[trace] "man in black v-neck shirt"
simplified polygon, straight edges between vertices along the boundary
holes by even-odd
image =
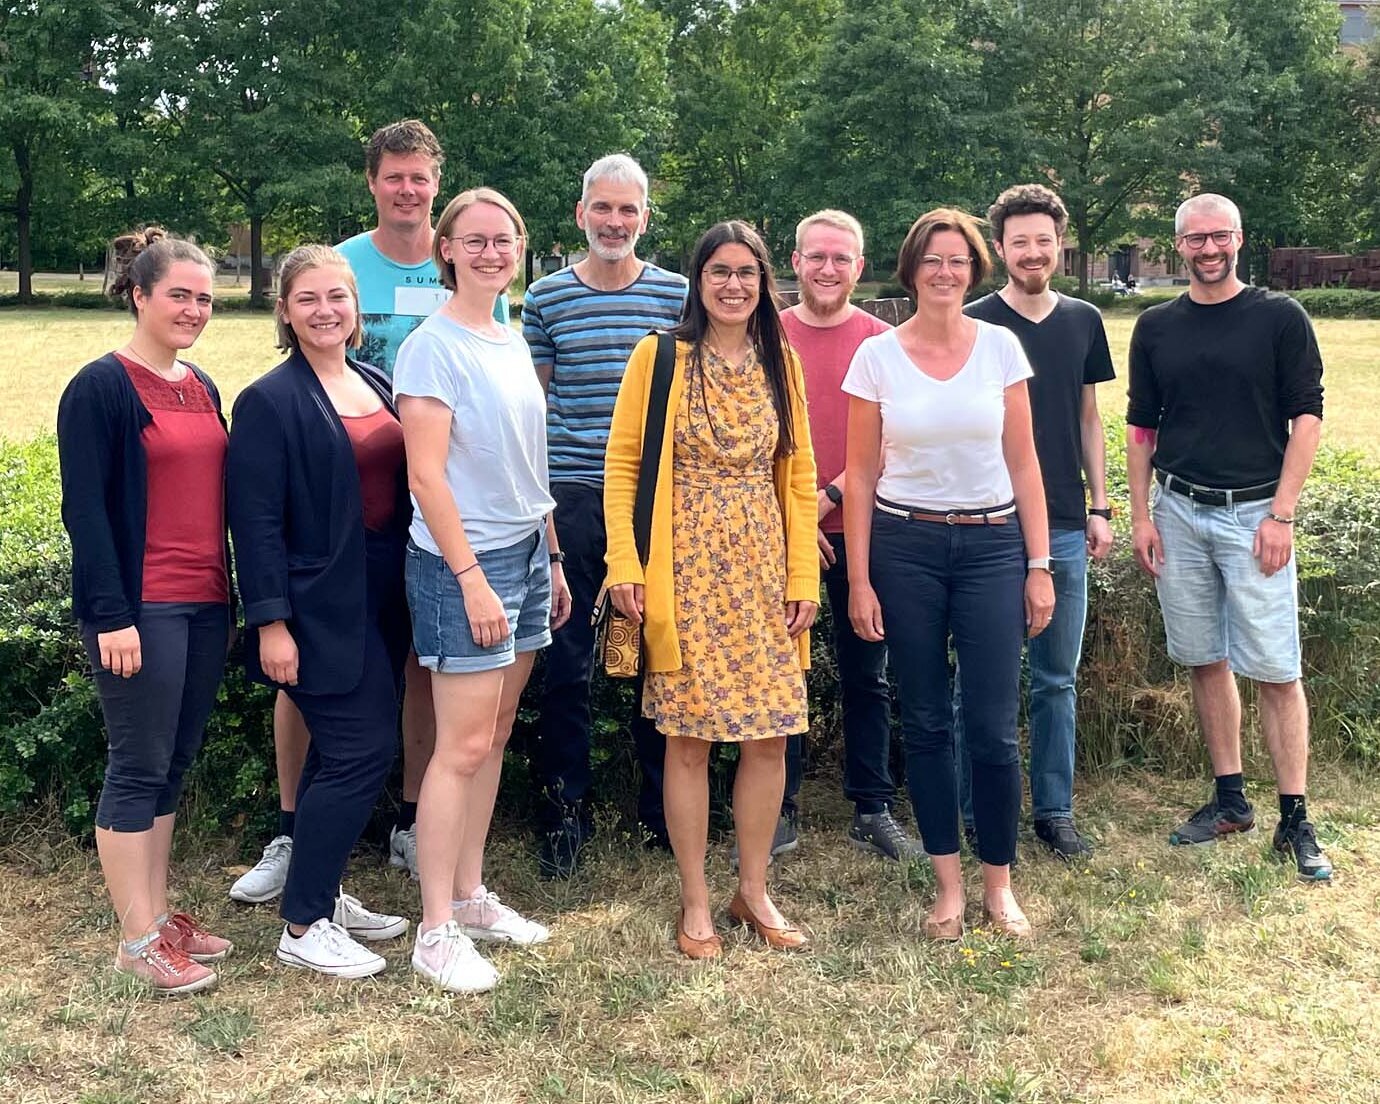
[[[1035,373],[1028,386],[1036,447],[1047,501],[1056,602],[1051,624],[1027,644],[1030,679],[1030,779],[1035,835],[1055,854],[1067,860],[1089,853],[1092,848],[1074,826],[1072,806],[1076,723],[1076,679],[1086,618],[1087,557],[1103,558],[1113,544],[1105,479],[1105,441],[1096,399],[1096,384],[1115,377],[1100,313],[1091,304],[1059,295],[1048,285],[1059,264],[1068,216],[1060,197],[1044,186],[1033,184],[1008,187],[988,211],[995,249],[1006,265],[1009,280],[1001,290],[967,305],[964,313],[1014,331]],[[965,820],[969,819],[966,756],[959,756]],[[962,746],[961,697],[956,693],[954,727]]]
[[[1171,659],[1190,667],[1193,697],[1216,777],[1216,795],[1170,835],[1171,844],[1201,844],[1254,826],[1254,813],[1244,794],[1240,747],[1240,703],[1234,673],[1258,683],[1261,726],[1274,763],[1281,812],[1273,846],[1295,860],[1300,879],[1329,880],[1332,867],[1319,848],[1305,806],[1309,720],[1302,682],[1292,535],[1295,509],[1320,439],[1323,395],[1321,355],[1303,307],[1287,296],[1244,285],[1234,272],[1242,235],[1239,210],[1225,197],[1205,193],[1183,203],[1175,216],[1176,245],[1190,272],[1189,293],[1146,311],[1137,322],[1131,342],[1127,457],[1135,557],[1155,579]]]

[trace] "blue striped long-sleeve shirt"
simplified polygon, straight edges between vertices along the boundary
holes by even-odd
[[[669,329],[679,321],[688,290],[687,279],[647,262],[638,278],[625,288],[604,292],[584,284],[570,267],[539,279],[526,292],[522,312],[523,332],[538,370],[549,369],[547,428],[550,480],[603,484],[604,457],[614,405],[629,354],[638,341],[653,329]]]

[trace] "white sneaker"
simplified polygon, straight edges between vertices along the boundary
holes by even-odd
[[[285,924],[276,953],[278,959],[288,965],[342,978],[361,978],[377,974],[386,967],[385,959],[364,947],[351,938],[344,928],[322,917],[313,923],[301,937],[294,937]]]
[[[418,877],[416,858],[417,847],[416,840],[416,828],[415,823],[411,828],[403,830],[393,827],[390,832],[389,862],[391,866],[406,869],[414,880]]]
[[[480,885],[468,901],[453,906],[452,918],[463,933],[472,939],[528,945],[543,943],[549,939],[550,933],[546,927],[523,917],[512,908],[502,903],[497,895]]]
[[[332,919],[333,923],[345,929],[351,938],[372,941],[387,940],[401,935],[407,930],[408,922],[404,917],[373,912],[365,908],[359,899],[341,891],[337,898]]]
[[[453,920],[426,931],[419,930],[412,958],[413,969],[434,983],[451,992],[470,993],[487,991],[496,985],[500,976],[495,968],[479,954],[473,943]]]
[[[259,861],[248,871],[236,880],[229,891],[229,896],[236,901],[254,904],[266,902],[281,895],[285,885],[291,858],[293,841],[291,836],[281,835],[272,839],[265,848]]]

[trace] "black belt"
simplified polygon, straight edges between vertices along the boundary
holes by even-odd
[[[1278,480],[1237,489],[1218,489],[1197,485],[1172,474],[1156,469],[1155,478],[1164,489],[1187,497],[1198,503],[1213,506],[1229,506],[1234,504],[1258,501],[1273,497],[1278,487]]]
[[[877,496],[875,500],[876,508],[883,512],[909,520],[945,523],[951,525],[1004,525],[1016,509],[1014,501],[984,509],[962,510],[933,510],[906,506],[892,502]]]

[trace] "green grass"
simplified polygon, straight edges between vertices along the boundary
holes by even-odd
[[[1338,872],[1334,886],[1302,886],[1269,854],[1267,830],[1205,849],[1169,849],[1165,833],[1201,796],[1201,785],[1133,772],[1080,785],[1081,819],[1099,845],[1091,861],[1065,868],[1023,837],[1015,884],[1037,927],[1034,942],[1022,947],[977,926],[958,945],[929,945],[918,934],[933,893],[928,874],[856,855],[844,840],[849,810],[832,781],[807,781],[802,849],[772,871],[773,893],[814,939],[806,954],[773,954],[719,916],[726,954],[718,964],[691,964],[672,950],[676,874],[670,858],[642,851],[604,821],[586,870],[569,884],[539,882],[527,834],[512,822],[498,824],[487,878],[505,897],[553,927],[553,940],[542,948],[493,951],[504,980],[491,995],[446,996],[409,972],[410,937],[380,946],[390,966],[374,980],[338,983],[282,968],[272,960],[279,926],[271,907],[240,908],[224,897],[238,840],[179,838],[173,886],[237,946],[212,994],[160,1002],[109,972],[114,931],[91,920],[103,897],[95,856],[32,821],[22,831],[51,838],[56,864],[47,874],[0,850],[0,931],[24,933],[24,954],[9,956],[0,1002],[0,1090],[8,1098],[42,1100],[529,1102],[981,1102],[1048,1104],[1307,1099],[1339,1104],[1371,1102],[1380,1079],[1380,1019],[1373,1015],[1380,965],[1372,873],[1380,863],[1374,777],[1328,769],[1313,781],[1317,819],[1348,826],[1331,853]],[[374,906],[417,917],[417,887],[363,846],[348,885]],[[710,849],[710,887],[720,906],[732,891],[725,839]],[[1266,830],[1272,794],[1265,783],[1251,789]],[[976,871],[969,866],[970,917],[977,917]]]
[[[84,363],[124,343],[130,332],[128,316],[112,312],[51,309],[32,310],[0,309],[0,343],[8,352],[0,366],[0,436],[19,441],[53,428],[58,398],[70,375]],[[1324,439],[1332,444],[1356,448],[1380,460],[1380,406],[1373,397],[1380,357],[1380,321],[1323,320],[1315,323],[1324,358],[1327,413]],[[228,409],[241,388],[283,357],[274,346],[273,322],[269,315],[224,312],[212,320],[202,338],[188,355],[216,380]],[[1105,411],[1124,414],[1127,352],[1134,316],[1110,312],[1106,327],[1119,379],[1100,386],[1100,398]]]

